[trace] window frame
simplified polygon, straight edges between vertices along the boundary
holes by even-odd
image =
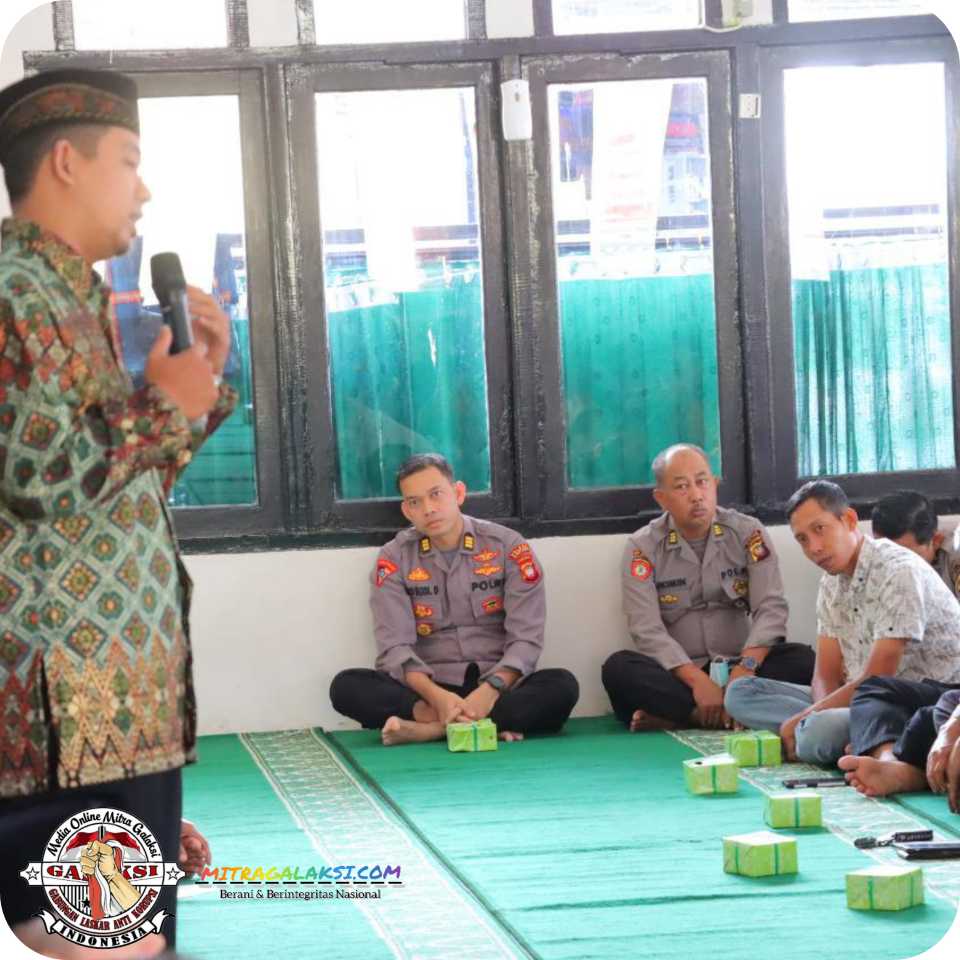
[[[785,0],[773,0],[774,24],[718,34],[703,30],[555,36],[545,29],[544,0],[535,0],[535,36],[432,43],[197,49],[186,51],[77,51],[65,48],[24,53],[27,72],[75,66],[119,70],[138,76],[170,72],[172,64],[183,78],[234,71],[248,76],[265,138],[257,168],[265,186],[248,238],[248,269],[253,270],[250,245],[256,232],[267,243],[268,259],[261,267],[271,287],[269,327],[251,320],[254,336],[267,335],[271,342],[254,355],[254,384],[273,403],[274,417],[258,400],[257,459],[270,455],[266,470],[277,472],[276,494],[258,523],[249,524],[230,507],[198,517],[195,509],[174,511],[186,552],[249,551],[382,544],[403,524],[399,509],[384,500],[376,515],[364,515],[362,524],[326,514],[312,500],[315,489],[333,478],[318,476],[310,436],[327,428],[323,420],[310,422],[315,410],[303,348],[305,326],[297,286],[301,264],[297,218],[300,199],[296,193],[288,77],[302,69],[411,64],[434,65],[483,64],[494,69],[496,82],[521,76],[520,58],[659,54],[666,59],[688,52],[725,51],[732,57],[731,101],[741,93],[762,93],[764,116],[770,112],[770,92],[761,85],[760,61],[772,48],[805,46],[811,53],[839,44],[875,42],[880,47],[912,37],[920,46],[954,42],[943,23],[934,15],[788,24]],[[531,321],[531,198],[528,186],[528,142],[503,143],[498,133],[494,143],[502,189],[502,270],[505,278],[512,401],[505,421],[496,426],[519,452],[507,482],[513,491],[512,510],[505,505],[496,517],[529,537],[608,534],[630,531],[660,512],[636,504],[628,517],[606,509],[600,515],[558,518],[545,514],[548,492],[538,420],[544,415],[544,394],[536,382],[541,362]],[[772,327],[777,318],[768,303],[765,171],[770,146],[761,121],[731,117],[734,153],[741,356],[746,478],[742,508],[766,522],[783,522],[786,488],[777,484],[781,434],[775,418]],[[960,512],[960,493],[919,476],[918,487],[932,497],[941,512]],[[708,24],[719,25],[719,0],[708,0]],[[955,252],[951,259],[951,283],[958,296]],[[960,96],[955,73],[948,96]],[[870,499],[859,498],[855,505],[867,508]],[[296,0],[298,10],[312,0]],[[954,363],[960,364],[954,338]]]
[[[785,118],[783,74],[786,69],[825,66],[858,66],[940,62],[944,63],[947,160],[947,220],[948,266],[953,368],[954,444],[960,458],[960,258],[958,254],[958,125],[956,116],[959,73],[956,47],[948,36],[936,43],[929,39],[823,45],[816,48],[783,46],[763,51],[760,64],[761,85],[765,92],[762,118],[765,162],[763,189],[768,201],[765,206],[765,266],[770,317],[787,318],[770,324],[772,401],[775,426],[776,467],[768,491],[769,498],[782,503],[809,477],[800,476],[797,465],[797,441],[788,205],[786,190]],[[832,475],[854,502],[867,502],[900,487],[919,489],[937,500],[955,499],[960,485],[960,467],[942,469]]]
[[[512,387],[509,374],[511,368],[502,243],[501,191],[497,137],[493,135],[499,123],[494,100],[494,74],[491,64],[364,65],[351,68],[320,66],[291,68],[287,75],[292,133],[293,187],[298,200],[294,214],[300,264],[324,263],[316,150],[315,94],[322,93],[455,88],[468,86],[475,89],[481,265],[491,488],[488,493],[470,494],[468,510],[480,518],[509,517],[513,511],[513,439],[510,427]],[[338,472],[323,270],[299,269],[298,274],[299,304],[304,323],[302,344],[305,369],[310,371],[305,394],[311,431],[307,447],[310,474],[319,479],[307,490],[306,519],[311,528],[354,529],[371,526],[386,528],[398,521],[398,499],[337,500]]]
[[[615,59],[586,56],[574,58],[525,58],[520,62],[529,80],[536,123],[532,148],[527,154],[529,181],[533,184],[534,198],[529,229],[531,285],[540,292],[528,299],[529,323],[519,323],[535,341],[532,352],[540,358],[537,387],[542,396],[542,415],[538,417],[536,442],[520,445],[530,461],[532,451],[540,453],[535,462],[528,462],[526,470],[543,475],[545,488],[540,498],[540,517],[547,521],[593,518],[634,518],[638,512],[657,512],[651,485],[575,490],[567,486],[566,430],[553,199],[551,195],[552,168],[547,89],[551,84],[677,78],[705,78],[707,86],[708,129],[710,148],[712,246],[718,369],[718,394],[723,472],[720,495],[726,502],[743,500],[745,492],[742,380],[738,326],[737,255],[734,221],[733,140],[730,98],[731,83],[729,57],[725,51],[703,51],[667,58],[648,56]]]
[[[225,4],[226,14],[227,42],[226,48],[241,50],[249,48],[249,34],[247,0],[220,0]],[[55,47],[56,51],[76,51],[75,36],[75,24],[72,0],[51,0]],[[81,50],[81,54],[96,51]],[[224,49],[211,47],[201,49]]]

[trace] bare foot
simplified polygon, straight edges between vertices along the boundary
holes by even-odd
[[[14,926],[13,932],[21,942],[40,955],[58,960],[101,960],[107,956],[112,960],[138,960],[157,957],[166,949],[166,938],[161,934],[150,934],[136,943],[104,950],[97,948],[89,948],[72,943],[56,934],[47,934],[40,919],[34,918]]]
[[[632,715],[629,727],[630,732],[640,732],[676,729],[677,725],[673,722],[647,713],[641,709],[637,709]]]
[[[864,795],[874,797],[885,796],[896,793],[926,790],[926,778],[924,772],[913,766],[898,760],[879,760],[873,757],[853,756],[842,756],[838,762],[838,767],[846,772],[846,780]]]
[[[381,731],[382,743],[387,746],[418,742],[426,742],[441,739],[445,736],[445,726],[438,721],[425,723],[405,720],[395,716],[388,718]]]
[[[524,740],[524,734],[510,731],[499,731],[499,739],[505,742],[518,742]]]

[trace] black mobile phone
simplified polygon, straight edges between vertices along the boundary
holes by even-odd
[[[789,789],[805,788],[850,786],[844,777],[813,777],[811,778],[794,778],[786,779],[782,781],[783,786]]]
[[[960,841],[932,841],[928,842],[918,842],[896,843],[892,845],[900,856],[907,860],[928,859],[947,859],[960,858]]]

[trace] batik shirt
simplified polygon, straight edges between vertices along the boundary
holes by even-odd
[[[122,365],[120,345],[111,321],[109,289],[74,250],[28,221],[5,220],[0,251],[0,687],[3,722],[0,734],[0,796],[29,795],[57,786],[68,788],[174,769],[192,758],[195,741],[195,713],[187,623],[190,583],[179,557],[165,494],[205,437],[229,414],[236,402],[235,392],[225,385],[203,431],[194,431],[174,403],[152,385],[135,391]]]

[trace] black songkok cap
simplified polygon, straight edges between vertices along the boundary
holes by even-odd
[[[74,69],[63,69],[45,72],[22,80],[0,91],[0,166],[13,145],[25,134],[46,126],[74,123],[121,126],[139,134],[139,121],[136,84],[129,76],[114,72]]]

